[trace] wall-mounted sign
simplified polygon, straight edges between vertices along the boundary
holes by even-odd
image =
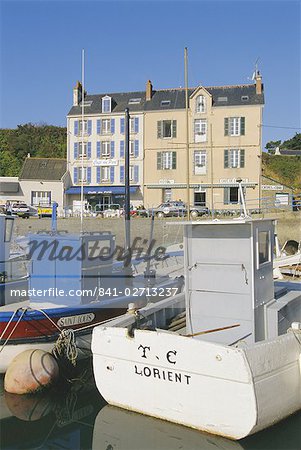
[[[116,166],[118,164],[117,160],[113,159],[95,159],[97,160],[93,160],[93,166]]]
[[[281,185],[262,185],[262,190],[275,190],[279,191],[279,190],[281,191],[285,188]]]
[[[159,182],[159,184],[174,184],[175,182],[175,180],[169,179],[160,179]]]
[[[230,184],[235,183],[237,182],[237,178],[229,178],[225,179],[220,179],[219,182],[221,184]],[[243,178],[242,181],[242,183],[248,183],[249,181],[249,179],[247,178]]]

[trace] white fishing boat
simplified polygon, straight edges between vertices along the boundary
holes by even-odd
[[[246,217],[231,221],[184,222],[185,293],[144,308],[95,328],[93,332],[92,343],[94,374],[97,386],[101,394],[109,404],[232,439],[238,440],[266,428],[292,414],[301,408],[301,294],[291,282],[289,288],[278,283],[276,290],[273,281],[273,250],[274,222],[269,219],[253,220]],[[186,309],[186,322],[177,319],[171,329],[166,330],[166,324],[183,306],[184,301]]]

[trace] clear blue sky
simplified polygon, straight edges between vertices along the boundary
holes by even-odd
[[[65,126],[67,113],[72,104],[72,88],[81,76],[81,49],[86,49],[86,89],[90,93],[143,90],[147,79],[151,79],[155,88],[177,87],[184,84],[183,52],[186,45],[189,53],[189,86],[249,83],[257,56],[265,87],[266,105],[264,109],[264,124],[286,127],[300,127],[300,1],[288,1],[164,1],[38,1],[1,1],[1,79],[0,128],[15,128],[18,124],[43,122]],[[273,139],[284,139],[293,136],[297,130],[264,128],[263,142]]]

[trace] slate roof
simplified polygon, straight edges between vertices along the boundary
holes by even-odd
[[[160,110],[185,109],[185,88],[176,88],[174,89],[153,90],[152,100],[146,101],[145,91],[130,92],[122,93],[108,93],[93,95],[85,95],[85,102],[92,102],[90,106],[85,106],[85,115],[102,114],[102,97],[108,95],[112,98],[111,113],[123,112],[128,107],[130,111],[134,112],[153,111]],[[226,106],[255,105],[264,104],[264,94],[257,95],[255,84],[248,85],[226,86],[203,87],[213,96],[213,107]],[[67,116],[77,115],[81,115],[81,105],[77,106],[73,106]],[[129,104],[129,99],[141,98],[140,104]],[[188,91],[190,97],[197,88],[190,88]],[[170,104],[162,107],[161,102],[170,100]],[[218,99],[227,97],[227,101],[221,101]]]
[[[25,159],[19,179],[22,180],[32,180],[55,181],[59,181],[63,176],[66,172],[67,168],[67,161],[64,159],[38,158],[34,158],[30,157]]]

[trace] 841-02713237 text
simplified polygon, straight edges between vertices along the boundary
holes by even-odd
[[[158,288],[159,287],[135,287],[133,288],[127,287],[123,289],[113,288],[98,288],[98,296],[114,297],[125,296],[130,296],[139,297],[143,296],[158,297],[167,297],[176,295],[179,291],[179,287],[165,287],[167,288],[162,287]]]

